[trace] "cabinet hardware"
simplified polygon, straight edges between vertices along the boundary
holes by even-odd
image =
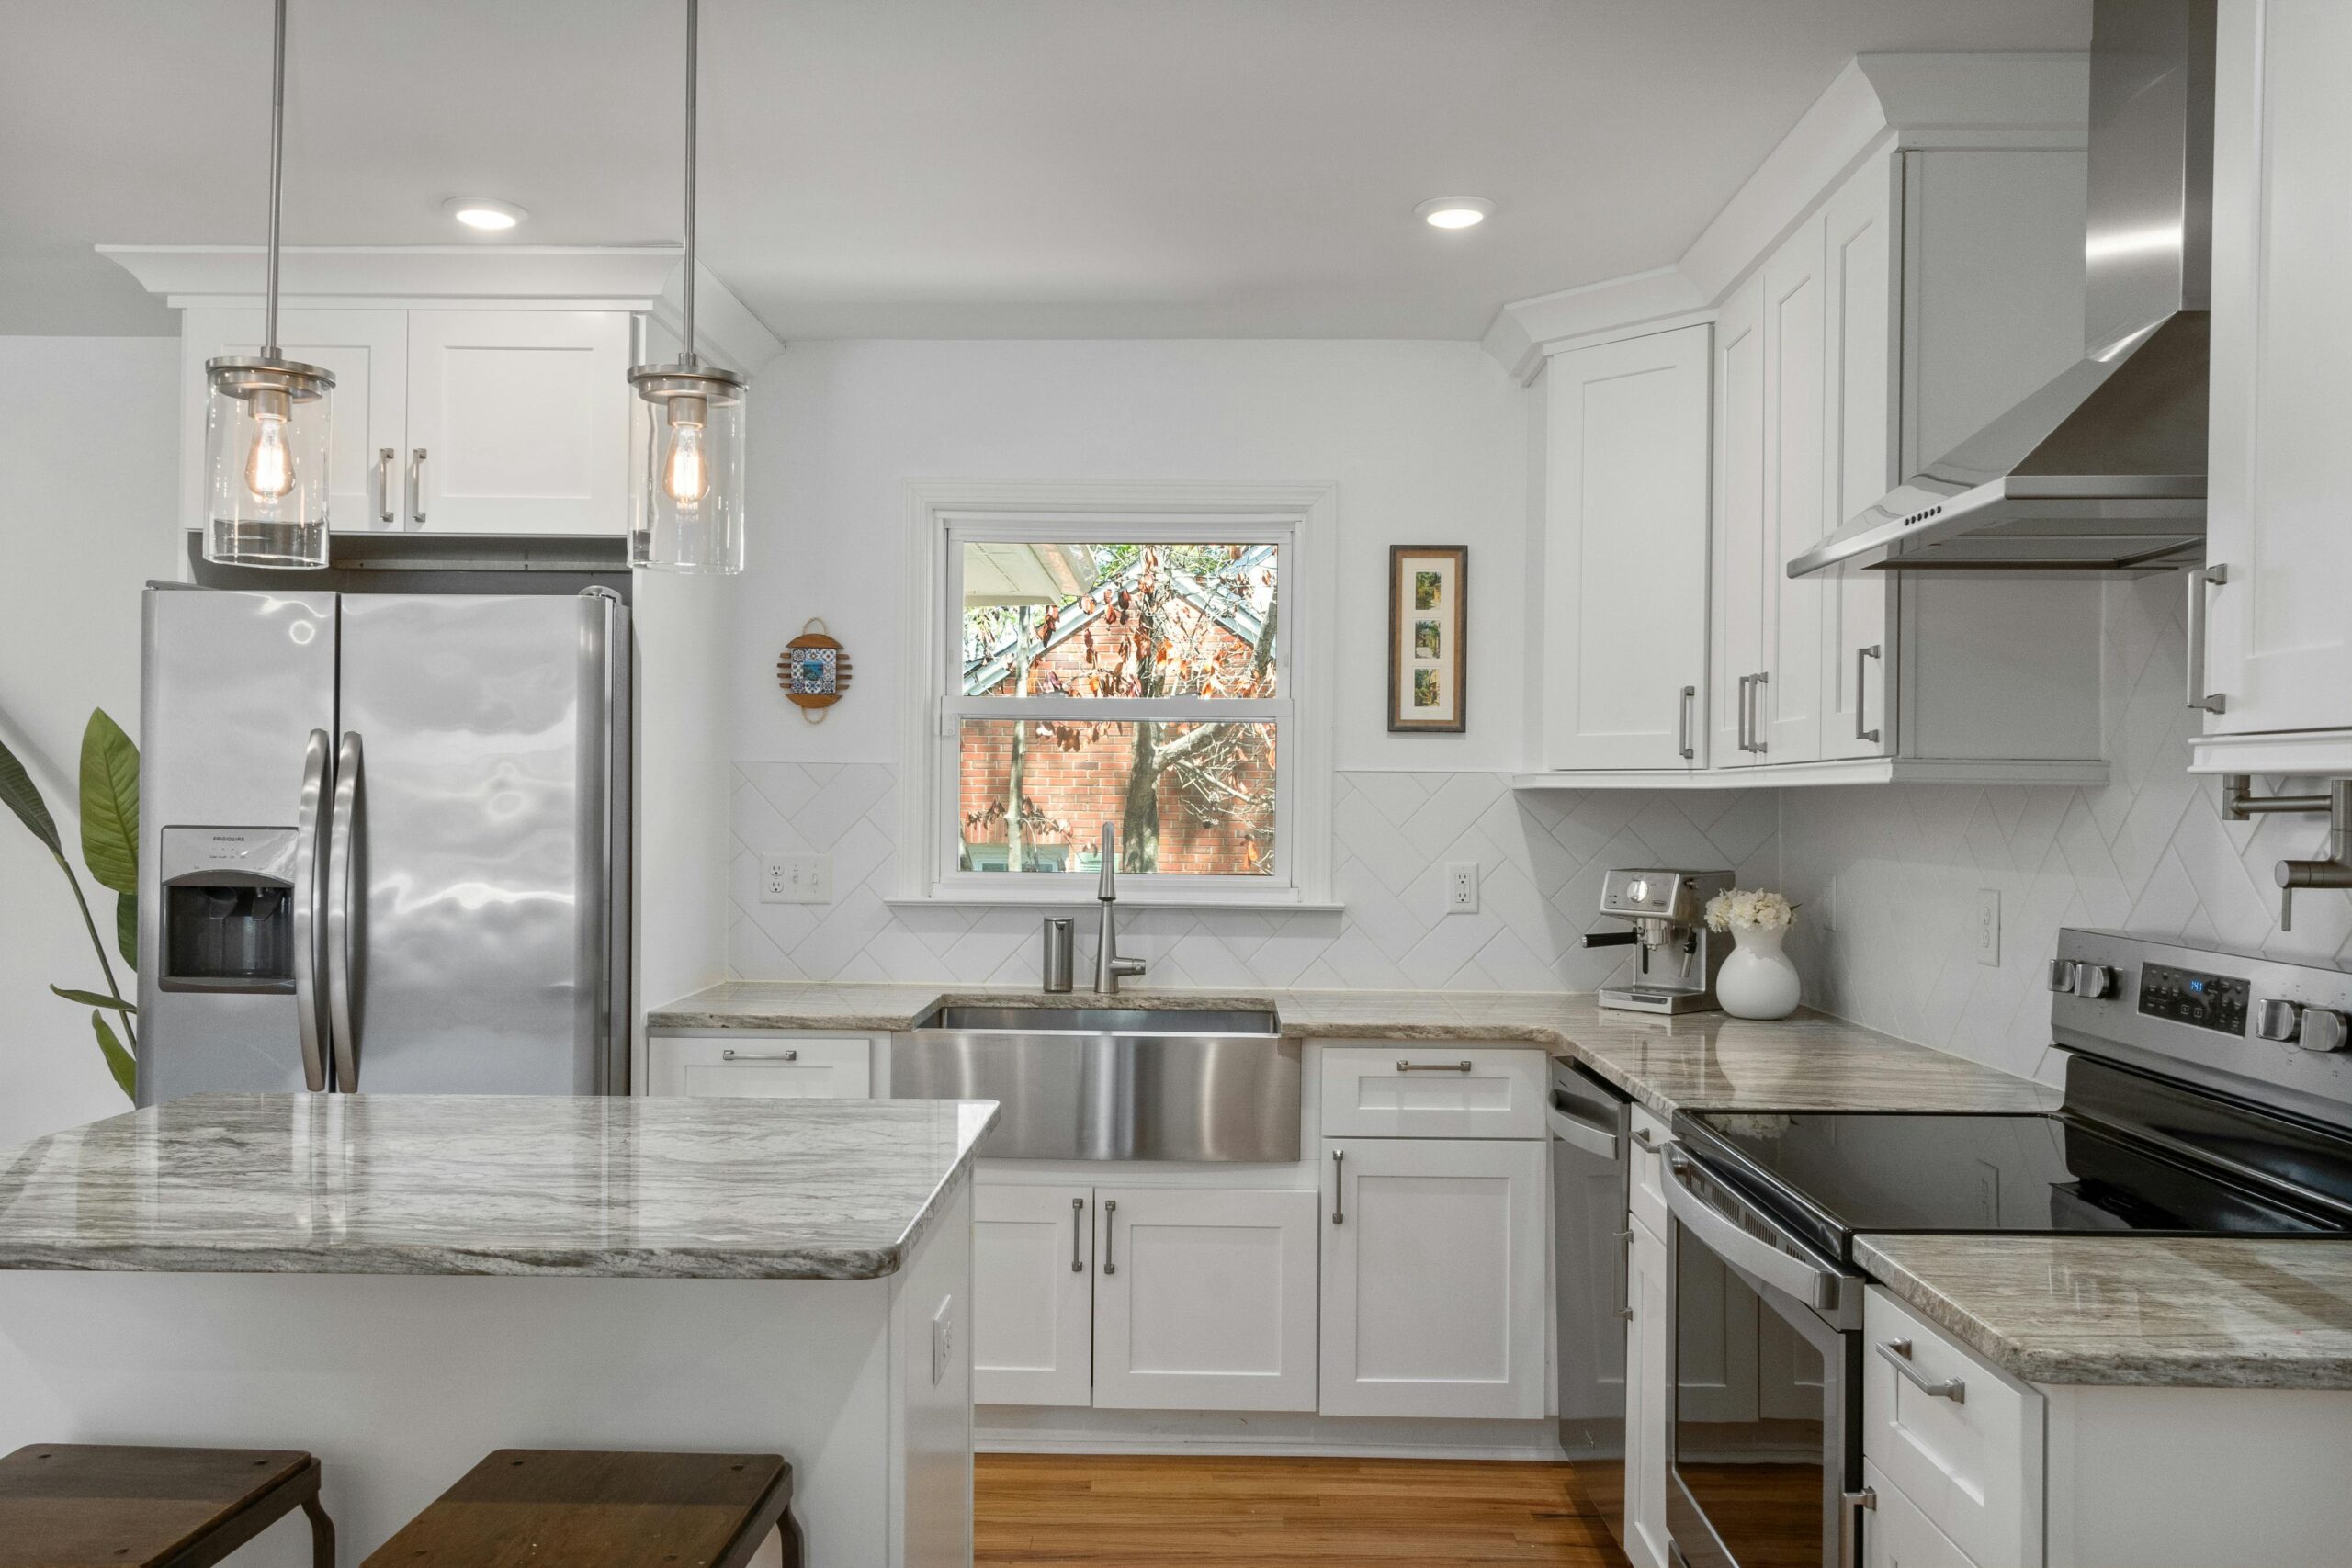
[[[1102,1274],[1114,1276],[1117,1271],[1114,1259],[1114,1240],[1117,1203],[1107,1200],[1103,1203],[1105,1227],[1102,1242]]]
[[[1073,1237],[1070,1268],[1073,1272],[1083,1272],[1084,1267],[1082,1258],[1083,1220],[1086,1201],[1082,1198],[1073,1198],[1071,1201],[1073,1213]]]
[[[769,1061],[793,1062],[797,1060],[797,1049],[789,1049],[776,1053],[760,1053],[740,1052],[731,1048],[722,1050],[722,1060],[729,1062]]]
[[[1748,733],[1749,708],[1747,700],[1752,676],[1743,675],[1738,678],[1735,709],[1736,748],[1744,753],[1751,750]]]
[[[1838,1568],[1860,1568],[1862,1559],[1860,1546],[1861,1513],[1876,1510],[1877,1501],[1874,1489],[1866,1487],[1857,1491],[1842,1492],[1841,1499],[1838,1557]]]
[[[1680,690],[1679,701],[1678,737],[1678,753],[1685,761],[1696,758],[1692,732],[1692,722],[1697,689],[1694,685],[1685,685]]]
[[[1335,1192],[1331,1224],[1336,1226],[1345,1224],[1344,1203],[1344,1161],[1347,1154],[1344,1149],[1334,1149],[1333,1154],[1335,1175]]]
[[[1948,1399],[1957,1404],[1965,1402],[1965,1385],[1963,1380],[1956,1377],[1938,1382],[1928,1381],[1912,1363],[1912,1341],[1905,1337],[1877,1343],[1874,1349],[1901,1375],[1929,1397]]]
[[[1644,1151],[1653,1153],[1657,1150],[1654,1136],[1647,1129],[1634,1129],[1631,1134],[1634,1142]]]
[[[388,525],[394,521],[393,467],[396,460],[395,448],[386,447],[379,449],[378,463],[378,485],[379,507],[379,522]]]
[[[1768,751],[1768,745],[1762,737],[1760,712],[1760,696],[1762,688],[1769,682],[1769,672],[1758,672],[1750,677],[1749,698],[1750,716],[1748,727],[1751,738],[1751,750],[1760,756]]]
[[[1881,644],[1857,648],[1853,693],[1855,717],[1855,740],[1877,743],[1881,738],[1880,729],[1865,728],[1866,660],[1882,657]]]
[[[1632,1322],[1635,1316],[1630,1299],[1631,1252],[1634,1236],[1634,1231],[1630,1224],[1616,1234],[1621,1250],[1620,1271],[1620,1305],[1616,1314],[1622,1321]]]
[[[2192,570],[2187,575],[2187,707],[2219,715],[2226,711],[2225,694],[2207,691],[2208,589],[2228,582],[2227,564],[2219,563]]]
[[[423,447],[413,448],[409,478],[411,521],[420,525],[426,522],[423,479],[424,464],[427,457],[427,450]]]
[[[1452,1063],[1418,1063],[1401,1059],[1396,1062],[1396,1071],[1401,1074],[1419,1072],[1454,1072],[1466,1075],[1473,1071],[1475,1066],[1471,1060],[1465,1059]]]

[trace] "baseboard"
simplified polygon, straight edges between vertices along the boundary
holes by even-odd
[[[1557,1461],[1566,1457],[1551,1420],[1463,1420],[1324,1416],[1307,1413],[1154,1412],[981,1405],[975,1407],[974,1447],[978,1452],[1241,1455],[1303,1457]]]

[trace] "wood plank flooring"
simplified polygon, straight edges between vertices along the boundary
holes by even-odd
[[[1476,1564],[1544,1564],[1560,1568],[1626,1568],[1604,1523],[1572,1491],[1566,1463],[1274,1457],[983,1454],[976,1457],[976,1563],[980,1567],[1222,1568],[1245,1564],[1441,1568]]]

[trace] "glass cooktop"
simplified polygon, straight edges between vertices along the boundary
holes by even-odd
[[[2352,1234],[2352,1224],[2293,1194],[2177,1159],[2064,1114],[1793,1113],[1698,1112],[1679,1118],[1687,1145],[1833,1256],[1850,1261],[1849,1241],[1856,1233],[1892,1232],[2086,1234],[2117,1232],[2262,1235]]]

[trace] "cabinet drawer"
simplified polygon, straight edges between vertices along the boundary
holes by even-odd
[[[1544,1135],[1547,1055],[1541,1050],[1434,1044],[1326,1047],[1321,1057],[1321,1133],[1327,1136],[1492,1138],[1538,1138]]]
[[[1874,1494],[1874,1505],[1863,1518],[1864,1543],[1861,1560],[1866,1568],[1978,1568],[1932,1524],[1911,1500],[1867,1460],[1864,1466],[1865,1485]]]
[[[1629,1210],[1661,1237],[1670,1234],[1665,1192],[1662,1149],[1671,1135],[1665,1124],[1638,1105],[1632,1111],[1632,1168],[1629,1198]]]
[[[2040,1394],[1979,1360],[1874,1284],[1867,1292],[1864,1329],[1864,1449],[1866,1457],[1952,1543],[1974,1562],[2034,1567],[2042,1562],[2043,1401]],[[1928,1393],[1924,1386],[1960,1382],[1958,1399]]]
[[[649,1093],[658,1096],[863,1099],[870,1094],[871,1043],[864,1037],[765,1036],[740,1033],[722,1038],[705,1036],[652,1036],[649,1041]]]

